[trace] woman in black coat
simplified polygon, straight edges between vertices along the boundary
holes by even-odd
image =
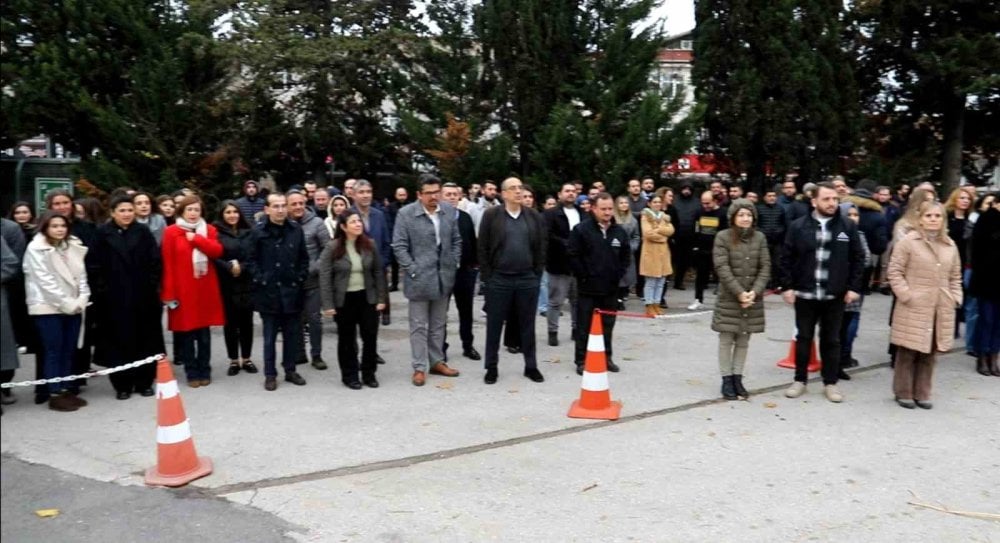
[[[221,295],[223,300],[225,316],[224,335],[227,352],[230,363],[227,374],[231,376],[237,375],[241,369],[249,373],[255,373],[259,371],[250,359],[252,350],[253,332],[252,278],[245,265],[249,249],[249,240],[252,230],[233,200],[224,200],[221,206],[220,217],[214,224],[218,232],[218,239],[224,250],[221,258],[215,260]]]
[[[162,268],[160,252],[154,237],[146,225],[135,223],[135,214],[131,196],[122,194],[111,201],[111,219],[97,228],[95,240],[91,248],[95,272],[91,277],[92,292],[96,302],[97,320],[96,360],[102,365],[113,367],[165,352],[161,321],[161,305],[158,292]],[[127,400],[134,391],[144,396],[154,396],[153,384],[156,372],[156,364],[152,363],[111,374],[110,379],[117,393],[117,400]]]

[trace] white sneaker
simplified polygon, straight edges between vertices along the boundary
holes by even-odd
[[[806,383],[795,381],[785,392],[785,396],[788,398],[797,398],[803,395],[807,390]]]
[[[23,354],[27,354],[27,347],[25,346],[19,346],[17,349],[17,353],[23,355]]]
[[[701,303],[696,300],[696,301],[692,302],[688,307],[687,305],[687,310],[692,311],[697,311],[705,308],[705,306]]]
[[[839,403],[843,401],[844,397],[839,391],[836,385],[825,385],[824,389],[824,393],[827,399],[831,402],[835,403]]]

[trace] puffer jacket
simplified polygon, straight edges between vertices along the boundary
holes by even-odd
[[[911,231],[895,244],[887,272],[887,276],[897,301],[893,314],[890,338],[892,344],[924,353],[931,353],[933,338],[936,351],[947,352],[952,346],[955,327],[955,309],[961,306],[963,299],[960,258],[955,244],[943,231],[935,240],[929,239],[920,229]]]
[[[713,315],[711,329],[717,332],[748,333],[759,333],[765,330],[765,318],[763,301],[765,289],[770,279],[771,265],[766,236],[754,228],[744,230],[734,245],[733,239],[733,227],[716,234],[713,249],[713,260],[720,287]],[[741,199],[734,202],[729,209],[730,224],[739,209],[746,208],[754,212],[754,225],[757,221],[756,209],[749,200]],[[753,291],[756,295],[754,303],[748,308],[741,308],[738,295],[747,291]]]
[[[57,248],[49,244],[44,234],[38,233],[26,249],[22,267],[25,275],[26,301],[29,315],[70,315],[82,313],[88,304],[91,292],[89,287],[85,265],[85,259],[88,249],[75,236],[70,236],[63,247]]]

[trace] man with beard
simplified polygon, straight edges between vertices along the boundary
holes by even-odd
[[[243,196],[236,200],[236,204],[247,223],[251,225],[256,225],[258,215],[264,211],[265,203],[264,199],[259,197],[259,187],[257,182],[253,180],[247,180],[243,186]]]
[[[307,205],[306,195],[302,192],[293,190],[288,192],[286,196],[287,200],[288,216],[301,227],[309,259],[309,274],[304,284],[304,303],[302,315],[303,330],[298,339],[300,346],[296,364],[304,364],[308,362],[305,347],[305,327],[308,326],[309,344],[313,367],[318,370],[324,370],[328,367],[322,357],[322,346],[323,330],[318,272],[319,272],[319,256],[331,238],[322,220]]]
[[[812,202],[813,212],[796,220],[790,225],[784,241],[780,270],[784,301],[795,306],[796,334],[795,374],[794,383],[784,392],[787,398],[798,398],[806,392],[807,368],[817,322],[820,330],[820,349],[825,397],[831,402],[838,403],[844,399],[837,387],[838,377],[841,369],[839,335],[845,304],[857,301],[860,297],[863,268],[865,256],[856,226],[852,222],[845,220],[839,211],[838,194],[831,182],[817,185]]]
[[[497,186],[495,182],[491,180],[486,180],[482,185],[482,193],[476,205],[469,210],[470,215],[473,220],[477,235],[480,230],[480,225],[485,211],[493,207],[501,205],[498,195]]]
[[[566,253],[571,231],[584,218],[576,204],[577,194],[573,183],[564,183],[558,193],[559,205],[544,212],[543,216],[547,232],[547,256],[545,267],[548,274],[548,305],[546,311],[548,342],[549,346],[559,346],[558,338],[559,320],[563,303],[569,298],[571,313],[571,329],[575,338],[577,327],[577,285],[572,273]]]
[[[679,196],[674,200],[673,205],[677,214],[675,226],[675,233],[672,238],[673,244],[671,251],[673,261],[674,279],[674,289],[679,290],[685,290],[684,281],[686,273],[691,264],[695,227],[695,218],[701,207],[699,199],[695,197],[690,181],[682,181],[679,191]]]

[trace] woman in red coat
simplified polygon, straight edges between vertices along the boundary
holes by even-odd
[[[189,387],[208,386],[211,382],[209,326],[225,325],[224,312],[215,268],[211,262],[223,255],[223,248],[218,239],[217,230],[202,219],[203,203],[197,196],[187,196],[178,203],[178,211],[175,223],[165,229],[162,242],[163,275],[161,299],[168,309],[168,328],[175,333],[175,357],[183,361]]]

